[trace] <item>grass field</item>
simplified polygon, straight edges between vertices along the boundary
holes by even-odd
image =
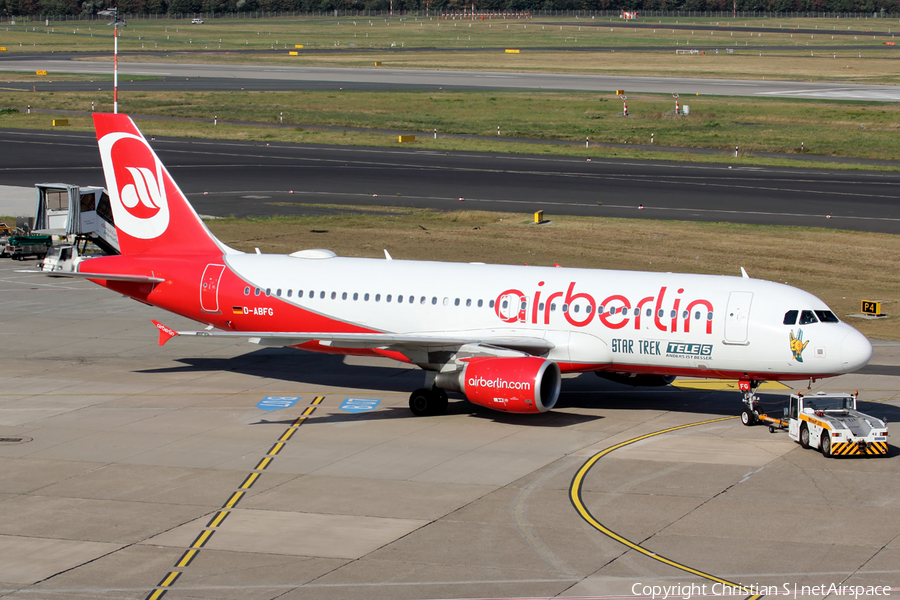
[[[751,48],[766,45],[869,45],[881,47],[885,38],[872,35],[892,33],[900,24],[890,19],[848,20],[844,19],[641,19],[640,23],[660,26],[654,29],[634,28],[617,18],[589,19],[539,17],[532,20],[443,21],[425,17],[393,18],[303,18],[260,19],[207,19],[203,25],[191,25],[188,21],[171,19],[133,20],[122,31],[119,42],[122,52],[144,49],[176,51],[267,49],[294,50],[299,43],[305,49],[338,48],[351,49],[418,48],[482,48],[625,46],[676,46],[707,45]],[[8,52],[29,51],[100,51],[108,49],[112,28],[101,22],[58,22],[45,26],[43,22],[21,22],[0,28],[0,46],[6,46]],[[666,28],[667,25],[693,25],[715,27],[714,31]],[[742,29],[764,27],[766,32],[750,32]],[[811,29],[814,33],[800,33],[797,29]],[[838,35],[849,30],[853,35]]]
[[[386,247],[395,259],[440,260],[578,267],[739,275],[742,265],[752,277],[787,283],[818,295],[842,317],[859,312],[860,299],[883,301],[885,313],[893,314],[900,295],[900,251],[895,236],[816,229],[704,223],[548,216],[553,223],[534,226],[529,215],[467,211],[448,213],[387,207],[341,216],[264,219],[225,219],[208,221],[209,228],[226,244],[251,253],[256,246],[266,253],[287,253],[306,248],[329,248],[341,255],[381,258]],[[900,339],[900,320],[894,316],[875,321],[847,318],[850,323],[872,338]],[[346,207],[350,211],[359,211],[359,207]]]
[[[120,90],[120,111],[133,114],[204,119],[206,123],[179,123],[175,125],[152,121],[140,122],[147,135],[176,135],[304,142],[329,142],[383,145],[396,143],[396,138],[385,135],[308,132],[294,128],[266,129],[212,125],[212,118],[278,123],[283,112],[284,123],[342,126],[495,136],[499,125],[503,136],[635,144],[658,144],[670,146],[717,148],[723,151],[722,159],[738,145],[744,151],[800,152],[801,142],[807,154],[831,155],[900,160],[900,105],[881,103],[838,103],[803,100],[765,100],[704,96],[683,96],[679,101],[690,106],[691,115],[682,117],[668,116],[675,106],[672,97],[646,94],[628,96],[630,118],[619,118],[623,104],[612,93],[550,92],[128,92],[126,79]],[[109,93],[0,92],[0,106],[23,106],[27,103],[38,109],[90,111],[92,101],[97,111],[111,110]],[[0,114],[0,126],[33,127],[50,126],[51,115]],[[493,142],[422,138],[415,144],[432,148],[483,149]],[[73,128],[93,129],[89,117],[69,118]],[[532,153],[563,150],[532,146],[518,150]],[[565,151],[597,156],[597,149],[570,148]]]

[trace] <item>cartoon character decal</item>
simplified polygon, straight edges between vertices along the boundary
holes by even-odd
[[[798,335],[795,337],[792,329],[790,333],[790,348],[793,354],[793,358],[799,362],[803,362],[802,353],[809,343],[809,341],[804,342],[802,329],[798,329]]]

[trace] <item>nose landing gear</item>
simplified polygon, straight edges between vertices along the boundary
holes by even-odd
[[[759,399],[755,392],[763,381],[757,380],[741,380],[739,383],[739,388],[744,394],[743,400],[744,406],[741,413],[741,421],[744,426],[751,426],[759,423],[759,413],[757,407],[757,403]]]

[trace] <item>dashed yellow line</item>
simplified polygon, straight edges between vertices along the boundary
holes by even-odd
[[[220,510],[211,520],[207,525],[207,528],[218,528],[231,511],[226,510]]]
[[[235,507],[245,493],[246,492],[240,491],[235,491],[229,499],[222,507],[230,509]]]
[[[286,430],[239,487],[229,498],[194,541],[175,564],[175,569],[182,569],[188,567],[196,556],[222,524],[231,511],[258,479],[262,473],[281,451],[297,430],[324,400],[324,396],[317,396],[298,418]],[[145,600],[158,600],[162,598],[181,575],[182,571],[173,570],[168,573],[148,596]]]
[[[251,472],[247,477],[241,485],[239,489],[244,490],[251,488],[260,475],[260,472]]]
[[[635,551],[653,559],[678,569],[706,579],[730,586],[737,590],[742,589],[748,594],[748,600],[758,600],[763,597],[740,585],[693,568],[659,555],[620,535],[601,524],[591,513],[584,504],[582,496],[582,489],[586,476],[593,466],[603,457],[621,448],[652,437],[687,428],[732,419],[737,417],[724,417],[673,427],[643,435],[607,448],[592,456],[576,473],[570,486],[569,496],[574,508],[587,523],[605,535]]]

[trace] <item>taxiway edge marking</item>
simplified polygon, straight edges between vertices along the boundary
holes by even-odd
[[[571,503],[582,519],[591,526],[610,538],[643,555],[678,569],[697,576],[738,589],[743,589],[748,595],[746,600],[758,600],[763,597],[740,585],[682,564],[657,554],[611,530],[597,520],[584,504],[582,496],[582,489],[586,476],[596,463],[605,456],[621,448],[649,438],[679,430],[736,418],[732,416],[712,419],[673,427],[650,433],[616,444],[598,452],[586,461],[577,471],[570,485],[569,496]]]
[[[222,508],[217,511],[206,526],[197,536],[186,551],[180,557],[171,571],[149,593],[145,600],[160,600],[184,572],[180,570],[189,567],[193,560],[221,526],[231,511],[260,477],[262,473],[271,463],[298,429],[309,417],[324,400],[324,396],[316,396],[310,405],[304,410],[302,415],[293,421],[267,453],[246,477],[237,490],[233,492]]]

